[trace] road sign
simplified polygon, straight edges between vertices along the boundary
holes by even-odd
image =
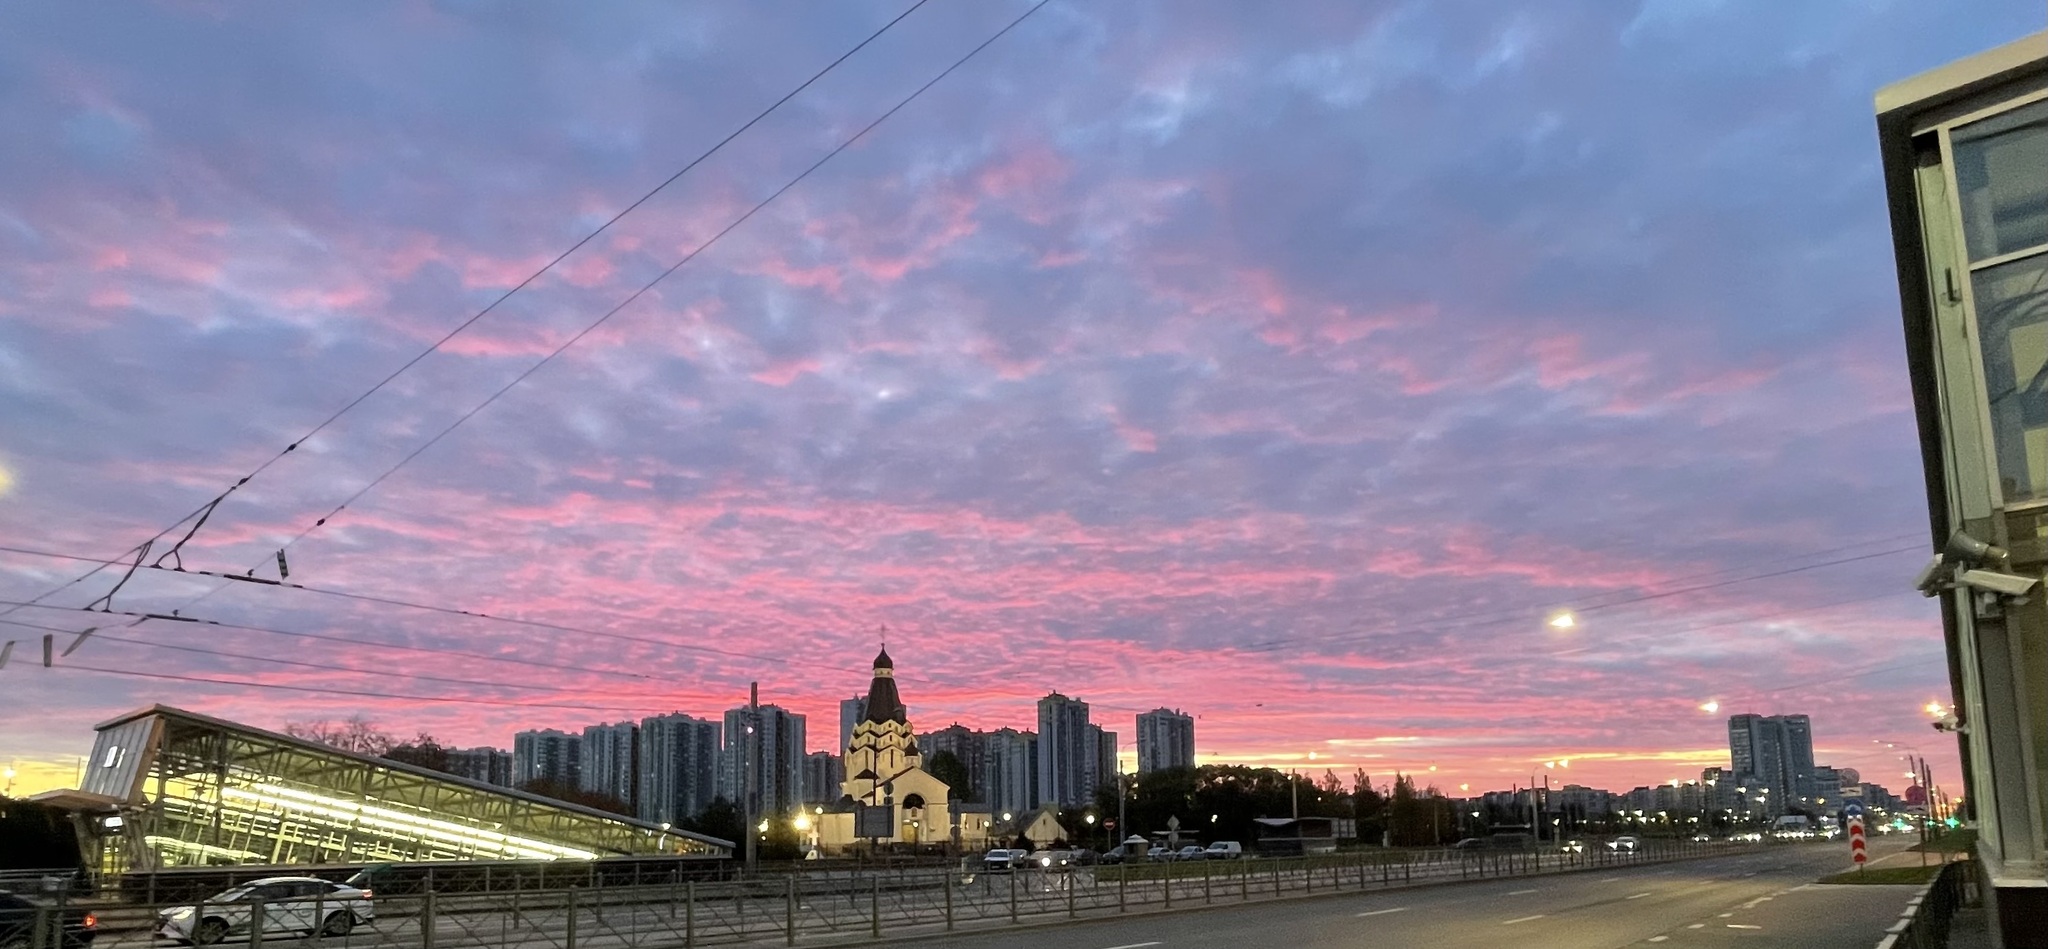
[[[1863,806],[1859,800],[1852,799],[1844,802],[1842,806],[1842,816],[1846,820],[1860,821],[1865,812]]]
[[[1117,822],[1114,818],[1103,821],[1105,828],[1109,830],[1113,830],[1117,827]]]
[[[1866,844],[1864,826],[1861,816],[1849,819],[1847,830],[1852,856],[1852,861],[1859,866],[1867,862]]]

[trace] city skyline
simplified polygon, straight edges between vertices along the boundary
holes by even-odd
[[[1869,96],[1881,84],[2038,28],[2038,4],[2000,0],[1959,18],[1928,8],[1756,3],[1683,9],[1572,2],[1530,10],[1312,3],[1253,18],[1234,5],[1050,6],[432,448],[422,444],[1017,13],[1006,8],[929,7],[303,444],[300,437],[899,11],[879,4],[626,7],[587,17],[535,11],[498,22],[458,9],[262,9],[229,26],[168,6],[101,23],[26,8],[1,51],[0,89],[17,148],[0,152],[0,545],[0,643],[0,757],[21,789],[68,785],[95,723],[158,701],[264,726],[356,715],[465,748],[523,731],[732,709],[751,682],[826,735],[885,621],[924,727],[1033,728],[1023,709],[1052,690],[1084,698],[1133,766],[1135,714],[1166,704],[1198,715],[1195,760],[1415,774],[1444,784],[1504,782],[1560,760],[1585,784],[1653,783],[1723,762],[1727,711],[1812,714],[1820,761],[1880,774],[1896,743],[1956,775],[1954,739],[1929,732],[1923,705],[1950,700],[1936,608],[1909,588],[1930,551]],[[70,580],[198,509],[208,518],[160,568]]]

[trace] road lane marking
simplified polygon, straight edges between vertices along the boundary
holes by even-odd
[[[1696,924],[1691,924],[1686,928],[1694,930],[1703,928],[1707,924],[1701,923],[1694,923]]]
[[[1763,928],[1761,925],[1739,924],[1726,924],[1727,928],[1735,929],[1754,930],[1759,930]]]
[[[1108,947],[1108,949],[1144,949],[1148,947],[1161,945],[1160,941],[1151,941],[1112,947]]]
[[[1652,894],[1646,892],[1639,893],[1628,896],[1626,899],[1631,900],[1646,897]]]
[[[1718,918],[1727,918],[1732,917],[1733,913],[1731,912],[1726,912],[1724,913],[1718,914]]]
[[[1660,935],[1658,936],[1651,937],[1646,941],[1653,943],[1660,943],[1669,939],[1669,935]]]
[[[1392,908],[1358,913],[1355,915],[1361,918],[1405,911],[1406,908]]]
[[[1536,889],[1526,889],[1524,890],[1510,891],[1507,895],[1513,896],[1516,895],[1526,895],[1536,893],[1540,891]]]
[[[1620,882],[1623,878],[1615,877],[1617,878],[1606,878],[1598,882],[1605,883]]]
[[[1505,921],[1504,920],[1503,925],[1511,925],[1531,921],[1538,919],[1544,918],[1544,913]]]

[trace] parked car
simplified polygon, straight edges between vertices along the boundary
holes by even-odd
[[[1607,842],[1607,848],[1620,852],[1634,852],[1641,848],[1641,841],[1636,836],[1618,836]]]
[[[39,911],[58,906],[53,902],[0,891],[0,947],[33,946],[36,936],[36,919]],[[97,932],[98,920],[94,914],[82,908],[69,906],[61,909],[64,949],[83,949],[90,946]]]
[[[1192,844],[1183,847],[1175,854],[1174,859],[1182,861],[1207,859],[1210,853],[1200,845]]]
[[[1152,862],[1165,862],[1174,860],[1177,855],[1177,851],[1170,849],[1164,844],[1150,846],[1145,857]]]
[[[1566,854],[1575,854],[1582,853],[1585,849],[1583,840],[1578,839],[1567,839],[1559,843],[1559,852]]]
[[[1079,866],[1093,866],[1102,861],[1102,855],[1088,848],[1080,848],[1073,851],[1073,862]]]
[[[1214,841],[1207,848],[1207,856],[1211,859],[1235,859],[1243,856],[1243,850],[1241,844],[1236,841]]]
[[[1460,851],[1473,851],[1487,849],[1487,844],[1484,838],[1469,837],[1461,839],[1452,845],[1450,849]]]
[[[371,891],[311,877],[274,877],[261,879],[229,889],[190,906],[173,907],[160,912],[153,931],[159,936],[194,945],[211,945],[233,937],[249,935],[254,927],[254,909],[262,904],[262,934],[319,934],[339,937],[375,919]]]
[[[1020,849],[998,848],[988,851],[983,860],[983,872],[988,873],[1007,873],[1022,865],[1029,856],[1028,852]]]

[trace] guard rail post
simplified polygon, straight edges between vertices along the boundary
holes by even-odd
[[[786,880],[785,932],[786,938],[786,946],[794,946],[796,942],[796,923],[797,889],[795,875],[790,875]]]
[[[871,878],[870,909],[871,937],[878,939],[881,935],[881,926],[879,896],[879,877]]]
[[[1020,872],[1013,867],[1009,874],[1009,913],[1010,921],[1013,925],[1018,922],[1017,878]]]
[[[1118,912],[1123,913],[1127,911],[1127,890],[1128,866],[1120,865],[1118,876]]]
[[[695,897],[696,883],[694,879],[686,883],[685,892],[684,917],[685,921],[684,942],[686,948],[695,946],[695,916],[696,902]]]
[[[578,938],[579,893],[578,888],[571,886],[567,892],[567,918],[565,942],[566,949],[576,949]]]
[[[1213,885],[1212,881],[1213,875],[1210,861],[1205,859],[1203,863],[1204,871],[1204,905],[1213,904]]]
[[[248,943],[253,949],[261,945],[266,919],[266,905],[263,901],[259,900],[252,904],[249,928]],[[56,949],[59,943],[56,939],[48,943],[51,949]],[[431,943],[427,942],[426,949],[432,949]]]
[[[953,880],[949,876],[943,879],[945,922],[946,931],[952,931],[955,927],[955,918],[953,896]]]

